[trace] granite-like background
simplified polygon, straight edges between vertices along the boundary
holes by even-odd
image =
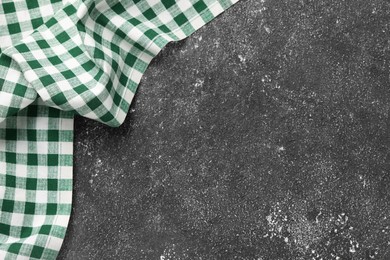
[[[143,78],[127,120],[120,128],[110,128],[87,119],[77,118],[75,129],[74,206],[70,226],[59,259],[255,259],[259,260],[278,259],[390,259],[390,3],[383,0],[243,0],[184,41],[168,45],[154,61]]]

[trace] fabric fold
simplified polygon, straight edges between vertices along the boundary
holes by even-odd
[[[26,88],[24,100],[19,97],[21,109],[34,99],[34,89],[46,105],[66,111],[71,111],[80,115],[115,127],[123,123],[136,89],[144,72],[151,61],[168,42],[182,39],[195,31],[235,2],[236,0],[208,0],[203,1],[181,0],[176,2],[171,0],[163,1],[80,1],[66,2],[62,9],[30,35],[17,44],[4,50],[1,59],[10,59],[18,65],[22,72],[21,83]],[[17,109],[17,106],[12,108],[2,104],[2,110],[0,114],[7,116]]]

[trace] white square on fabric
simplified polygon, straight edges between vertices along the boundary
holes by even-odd
[[[60,150],[59,153],[62,154],[71,154],[73,150],[73,143],[69,142],[61,142],[60,146]]]
[[[48,142],[43,141],[39,141],[38,143],[37,141],[37,147],[36,145],[37,150],[37,154],[47,154],[49,150]]]
[[[36,127],[37,125],[36,129],[45,130],[49,128],[49,118],[47,117],[37,117],[36,120]]]
[[[61,247],[63,240],[63,239],[55,237],[56,236],[52,236],[50,237],[50,241],[47,245],[48,250],[49,249],[56,250]]]
[[[10,69],[7,69],[7,73],[5,77],[5,80],[10,82],[17,83],[18,83],[19,79],[21,75],[21,72],[13,69],[12,68],[8,68]]]
[[[31,20],[30,14],[29,10],[18,10],[16,13],[18,22],[32,21]]]
[[[62,91],[60,92],[70,91],[68,90],[73,90],[73,86],[71,85],[70,84],[68,80],[60,80],[62,81],[59,81],[56,83],[57,87]]]
[[[6,170],[6,163],[3,161],[1,161],[0,164],[0,174],[5,174]],[[0,143],[0,145],[0,151],[3,151],[1,150],[2,148]]]
[[[73,130],[73,125],[74,120],[72,119],[62,118],[60,124],[61,124],[60,127],[61,130]]]
[[[15,176],[18,177],[26,178],[27,177],[28,167],[27,165],[20,164],[16,164],[15,167]]]
[[[115,16],[109,20],[117,27],[120,28],[123,24],[127,23],[127,20],[122,17],[118,15],[116,16]]]
[[[48,191],[46,190],[38,190],[36,191],[36,195],[35,202],[38,203],[47,203],[48,201]]]
[[[133,5],[131,6],[126,9],[128,14],[131,14],[132,17],[137,17],[142,15],[142,13],[136,5]]]
[[[210,8],[210,10],[214,16],[216,16],[223,12],[224,10],[218,1],[216,1],[214,5]]]
[[[85,72],[77,76],[79,81],[84,84],[88,83],[89,82],[94,80],[93,76],[88,72]]]
[[[75,28],[73,27],[75,26],[72,20],[68,17],[63,17],[60,21],[59,19],[59,24],[62,28],[65,32],[66,31],[71,28]]]
[[[53,8],[51,4],[46,4],[48,5],[41,5],[39,8],[39,10],[41,14],[41,16],[50,16],[54,14],[54,12]]]
[[[38,62],[40,61],[38,60],[46,59],[46,54],[40,49],[34,49],[36,50],[31,50],[31,53]],[[56,70],[58,71],[57,68]]]
[[[25,237],[24,243],[28,244],[35,245],[37,238],[38,235],[33,235],[31,236],[30,236],[26,238]],[[34,227],[38,227],[42,225],[43,225],[44,222],[40,222],[43,224],[38,225],[34,225]],[[35,221],[36,217],[35,219],[34,217],[34,223]],[[42,217],[44,216],[39,216]]]
[[[27,197],[26,196],[26,191],[25,189],[15,188],[15,201],[25,202]]]
[[[192,7],[191,1],[177,1],[176,3],[178,7],[179,7],[181,11],[185,12],[187,10]]]
[[[0,105],[7,107],[9,107],[11,105],[13,98],[13,94],[12,94],[5,92],[0,92]]]
[[[37,178],[42,179],[47,179],[48,177],[48,167],[39,165],[37,167]]]
[[[68,100],[68,103],[72,108],[77,109],[85,105],[85,101],[84,100],[81,96],[78,95],[72,98],[73,99]]]
[[[73,176],[72,172],[73,172],[72,166],[59,166],[59,170],[61,177],[61,179],[70,179],[74,178],[71,176]]]
[[[16,143],[16,153],[27,154],[28,152],[28,141],[24,141],[18,140]]]
[[[80,67],[80,63],[74,58],[73,57],[65,61],[63,61],[63,63],[68,69],[72,69]]]
[[[16,260],[30,260],[30,258],[26,256],[18,255],[16,258]],[[2,258],[0,257],[0,259],[4,259]],[[1,253],[0,255],[1,257]]]
[[[163,24],[167,24],[170,23],[173,19],[173,18],[170,13],[166,10],[158,14],[158,18]]]
[[[198,16],[194,19],[190,21],[192,22],[190,22],[192,26],[195,30],[197,30],[202,27],[205,23],[202,17],[200,16]]]
[[[59,191],[60,194],[59,195],[61,199],[61,203],[70,204],[71,204],[72,200],[72,191]]]
[[[23,225],[24,215],[25,214],[17,213],[12,213],[11,218],[11,226],[21,226]]]
[[[15,176],[18,177],[26,178],[27,176],[27,167],[28,169],[27,165],[20,164],[16,164],[15,167]]]

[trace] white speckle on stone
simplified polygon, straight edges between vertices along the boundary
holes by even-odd
[[[271,29],[269,27],[265,26],[264,27],[265,31],[269,34],[271,33]]]
[[[196,81],[194,85],[196,87],[202,87],[204,83],[204,79],[196,79]]]
[[[99,157],[96,161],[95,166],[97,167],[101,167],[103,164],[101,159]]]
[[[245,63],[246,62],[246,58],[244,56],[240,55],[238,55],[238,59],[239,58],[241,63]]]

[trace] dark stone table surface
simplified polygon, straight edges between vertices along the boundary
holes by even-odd
[[[59,259],[206,259],[341,259],[390,259],[390,3],[383,0],[243,0],[184,41],[169,44],[151,64],[141,83],[125,123],[120,128],[110,128],[87,119],[77,118],[75,122],[74,203],[70,225]]]

